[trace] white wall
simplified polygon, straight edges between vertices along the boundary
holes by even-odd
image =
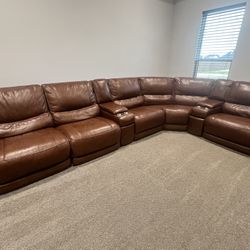
[[[193,76],[195,48],[200,26],[202,14],[202,11],[230,5],[242,2],[244,2],[244,0],[194,0],[183,0],[176,3],[174,11],[173,30],[171,49],[171,64],[170,75],[175,76]],[[230,75],[229,78],[237,80],[243,80],[250,81],[250,0],[246,0],[247,4],[247,10],[240,35],[237,48],[235,52],[235,58],[232,64]]]
[[[169,48],[171,36],[173,5],[166,0],[0,0],[0,86],[7,86],[36,83],[81,80],[106,77],[114,77],[148,75],[167,75],[169,66]]]

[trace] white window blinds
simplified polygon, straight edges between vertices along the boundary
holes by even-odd
[[[229,74],[230,69],[237,43],[241,27],[245,12],[246,3],[244,3],[231,6],[217,9],[203,12],[201,26],[197,44],[195,60],[194,77],[202,78],[223,79],[227,79]]]

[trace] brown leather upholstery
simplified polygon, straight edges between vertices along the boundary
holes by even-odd
[[[14,189],[33,182],[49,175],[57,172],[70,166],[69,157],[70,159],[70,148],[67,138],[60,132],[53,128],[48,128],[53,126],[53,121],[51,115],[48,111],[46,100],[41,86],[35,85],[6,88],[0,88],[0,178],[0,193],[8,192]]]
[[[144,104],[148,105],[167,104],[171,104],[173,101],[173,95],[174,79],[172,78],[149,77],[148,77],[146,78],[141,78],[140,81],[142,95],[144,95]]]
[[[111,100],[111,94],[108,85],[108,80],[106,79],[98,79],[96,80],[92,81],[97,103],[101,103],[110,102]]]
[[[92,86],[91,82],[77,82],[50,84],[43,85],[43,86],[48,103],[50,111],[52,114],[55,124],[59,125],[67,123],[79,121],[94,117],[98,115],[100,111],[98,105],[96,104],[95,97]]]
[[[88,159],[92,159],[92,156],[88,157],[86,156],[92,154],[95,155],[97,151],[106,149],[115,146],[116,149],[120,144],[120,128],[115,122],[99,116],[100,114],[100,109],[96,102],[91,82],[84,82],[76,82],[52,84],[43,85],[50,110],[51,111],[56,124],[59,125],[57,129],[66,135],[70,143],[73,162],[79,164],[84,162]],[[74,158],[78,158],[78,160],[74,162]]]
[[[168,105],[168,106],[164,108],[166,116],[166,123],[169,124],[182,125],[186,125],[188,122],[188,118],[192,110],[192,108],[191,106],[175,105]]]
[[[0,90],[0,138],[2,138],[21,134],[33,131],[44,128],[53,126],[53,122],[51,116],[48,112],[46,101],[41,86],[35,85],[29,85],[29,86],[2,88]]]
[[[108,102],[108,103],[101,104],[99,105],[101,108],[103,110],[114,115],[121,113],[127,112],[129,110],[125,107],[112,102]]]
[[[164,124],[165,116],[163,110],[157,108],[144,106],[136,108],[128,110],[135,115],[135,132],[136,134],[155,127],[161,126]]]
[[[209,98],[211,99],[220,100],[218,101],[223,101],[225,100],[225,96],[228,91],[229,91],[231,87],[233,82],[230,80],[217,80],[212,83],[211,93],[210,91]]]
[[[229,91],[228,90],[225,96],[225,100],[226,102],[238,104],[250,106],[250,83],[244,82],[233,82],[232,86]]]
[[[119,79],[110,79],[109,81],[109,85],[110,91],[112,98],[116,104],[127,107],[128,108],[132,108],[143,105],[143,97],[141,96],[141,92],[139,83],[137,78],[121,78]]]
[[[207,79],[203,79],[183,78],[176,78],[175,83],[175,94],[174,99],[176,104],[180,105],[184,105],[195,106],[198,102],[206,100],[211,90],[212,82],[211,80]]]
[[[74,165],[83,163],[110,152],[133,141],[161,130],[186,130],[195,135],[202,135],[211,140],[250,155],[250,83],[225,80],[210,81],[205,79],[177,78],[144,77],[146,78],[127,78],[74,82],[69,83],[47,84],[42,86],[34,85],[0,89],[0,194],[28,184],[69,167],[71,159]]]
[[[72,155],[75,159],[75,157],[81,157],[98,151],[115,145],[119,145],[120,141],[120,129],[118,125],[114,122],[105,118],[101,117],[97,117],[89,119],[62,125],[57,128],[68,137],[71,147]]]
[[[140,86],[137,78],[120,78],[118,79],[110,79],[109,82],[109,86],[111,95],[113,99],[113,100],[117,100],[126,99],[138,96],[141,94]]]
[[[196,106],[192,108],[191,114],[192,116],[205,119],[208,116],[212,114],[221,112],[222,108],[219,106],[214,108],[210,108],[201,106]]]
[[[220,107],[223,105],[223,102],[215,99],[207,99],[203,101],[197,103],[197,106],[199,106],[211,109],[215,108]]]
[[[210,116],[205,119],[205,123],[204,132],[225,139],[239,144],[248,147],[250,147],[250,121],[248,118],[226,114],[220,113],[218,114],[214,114]]]
[[[4,147],[0,154],[0,184],[5,184],[11,182],[47,168],[49,168],[66,160],[69,159],[69,155],[70,151],[69,144],[67,138],[60,132],[53,128],[46,128],[21,135],[0,139],[0,145]]]

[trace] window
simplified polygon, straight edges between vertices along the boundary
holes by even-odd
[[[242,3],[228,7],[221,8],[213,10],[203,12],[203,14],[200,31],[197,44],[195,60],[194,77],[202,78],[223,79],[227,79],[229,74],[230,69],[237,43],[245,11],[246,3]]]

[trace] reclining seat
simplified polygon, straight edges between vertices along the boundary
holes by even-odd
[[[45,97],[41,86],[35,85],[28,86],[5,88],[0,89],[0,179],[0,193],[5,193],[33,182],[58,172],[70,166],[70,148],[67,138],[59,131],[54,128],[52,118],[48,110]]]
[[[156,107],[155,108],[144,106],[144,100],[142,94],[141,96],[141,91],[139,82],[137,78],[123,78],[121,79],[110,79],[109,82],[110,93],[115,104],[126,107],[129,111],[129,113],[133,113],[135,118],[135,138],[136,140],[161,130],[164,123],[164,111]]]
[[[208,116],[205,120],[205,124],[203,136],[206,138],[229,147],[250,155],[250,83],[242,82],[233,82],[232,86],[227,92],[225,96],[225,102],[222,107],[222,113],[219,113]]]
[[[81,164],[117,149],[120,145],[120,127],[113,121],[100,116],[100,110],[96,102],[91,82],[86,82],[82,82],[60,83],[43,85],[48,104],[54,121],[57,126],[57,129],[66,135],[70,143],[72,160],[74,165]]]
[[[206,100],[209,94],[212,80],[203,79],[183,78],[175,78],[174,97],[174,105],[169,105],[165,108],[166,118],[166,123],[164,128],[168,130],[176,130],[183,131],[187,130],[188,124],[188,119],[193,107],[199,102]]]

